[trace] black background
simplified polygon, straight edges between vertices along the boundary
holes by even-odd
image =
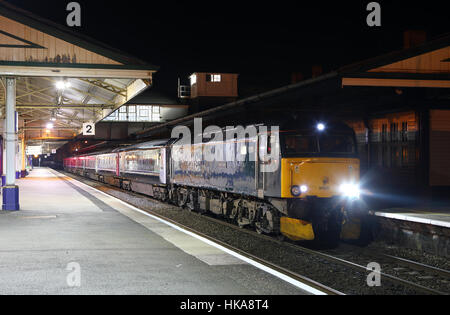
[[[177,77],[185,78],[191,73],[197,71],[231,72],[240,73],[241,94],[248,94],[290,83],[292,72],[301,72],[309,78],[312,64],[321,64],[326,72],[341,66],[403,48],[403,30],[413,29],[426,30],[430,39],[449,32],[450,26],[447,7],[444,1],[378,1],[382,8],[382,28],[369,28],[366,23],[367,14],[366,7],[370,1],[256,1],[252,0],[204,1],[195,0],[187,1],[117,1],[79,0],[82,7],[82,27],[74,29],[100,41],[161,67],[155,79],[155,86],[176,93]],[[70,0],[7,0],[8,2],[65,26],[67,14],[66,7]]]

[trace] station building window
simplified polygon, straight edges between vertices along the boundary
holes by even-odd
[[[402,142],[408,142],[408,124],[407,122],[403,122],[402,125],[402,130],[401,137]]]
[[[206,77],[206,81],[209,82],[213,82],[218,83],[222,81],[222,76],[217,74],[208,74]]]
[[[119,108],[119,121],[126,121],[128,120],[127,113],[127,108],[126,106]]]
[[[385,143],[387,142],[388,126],[387,124],[383,124],[382,127],[382,132],[381,139],[382,137],[382,142]]]
[[[104,121],[111,122],[161,122],[161,106],[131,105],[129,106],[124,106],[119,109],[108,116]]]
[[[397,142],[399,140],[398,133],[399,130],[398,129],[399,124],[397,123],[392,123],[391,125],[390,132],[391,138],[391,142]]]

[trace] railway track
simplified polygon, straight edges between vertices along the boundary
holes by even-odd
[[[260,264],[265,266],[278,272],[285,276],[314,288],[328,295],[346,295],[339,291],[333,289],[309,278],[298,274],[289,270],[278,265],[268,261],[260,258],[228,244],[218,239],[205,234],[195,230],[187,226],[183,225],[176,221],[151,211],[140,209],[152,215],[177,226],[181,228],[197,235],[203,238],[211,241],[227,249]]]
[[[367,272],[367,267],[348,259],[341,258],[335,255],[328,254],[324,252],[307,248],[298,244],[295,244],[289,241],[280,240],[268,235],[263,235],[248,229],[243,229],[233,224],[207,215],[203,215],[196,213],[191,213],[194,215],[201,216],[207,219],[230,227],[252,235],[259,238],[272,241],[284,246],[291,247],[309,254],[319,256],[325,259],[360,271]],[[416,275],[427,277],[428,274],[433,274],[450,283],[450,271],[445,270],[417,262],[386,254],[369,252],[360,248],[353,247],[353,250],[356,250],[358,255],[364,254],[367,257],[371,257],[373,258],[367,261],[378,261],[382,266],[388,263],[398,266],[405,266],[420,272]],[[450,292],[444,292],[410,281],[388,273],[381,272],[381,277],[397,284],[404,285],[423,293],[437,295],[449,295]],[[394,266],[389,269],[395,268]]]
[[[431,273],[435,278],[435,280],[450,282],[450,272],[445,270],[402,258],[384,254],[379,252],[374,252],[352,246],[347,246],[345,252],[336,253],[311,249],[289,241],[281,240],[272,236],[257,233],[257,232],[246,228],[242,228],[237,225],[212,216],[208,214],[202,214],[195,212],[190,212],[190,215],[198,217],[208,221],[228,227],[241,233],[247,234],[259,239],[272,242],[281,247],[293,249],[302,253],[309,255],[314,256],[326,261],[330,264],[337,264],[364,274],[369,272],[364,264],[376,261],[383,267],[388,266],[387,270],[396,270],[398,274],[383,272],[380,273],[382,281],[388,281],[394,284],[406,287],[419,294],[444,295],[448,295],[450,292],[444,292],[423,284],[423,281],[415,281],[410,279],[411,275],[407,277],[400,277],[413,269],[417,276],[429,279]],[[334,295],[343,295],[346,294],[287,269],[281,266],[260,258],[215,238],[195,230],[176,221],[168,217],[147,209],[139,208],[143,211],[162,219],[218,244],[243,256],[253,260],[277,271],[291,278],[311,286],[327,294]],[[107,191],[109,189],[149,199],[155,202],[163,204],[159,201],[143,195],[127,192],[106,184],[102,184],[107,190],[101,190],[111,195],[115,196]],[[76,179],[80,179],[84,182],[93,182],[71,174],[66,174]]]

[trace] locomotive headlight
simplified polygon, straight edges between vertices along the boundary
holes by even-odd
[[[303,194],[307,192],[308,190],[308,186],[304,185],[300,186],[292,186],[291,189],[291,193],[294,197],[298,197]]]
[[[342,194],[346,197],[354,199],[359,199],[361,194],[361,192],[359,186],[360,185],[352,184],[342,184],[340,188]]]
[[[317,126],[317,130],[321,132],[325,130],[326,129],[326,125],[323,123],[318,123]]]
[[[292,186],[291,189],[291,194],[295,197],[299,197],[302,193],[301,188],[298,186]]]

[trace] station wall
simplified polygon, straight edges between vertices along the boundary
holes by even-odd
[[[401,186],[405,187],[418,185],[422,179],[419,169],[421,159],[419,145],[419,117],[415,111],[409,111],[382,115],[365,122],[361,120],[356,120],[347,122],[356,132],[358,148],[361,160],[361,169],[363,173],[370,173],[371,178],[370,181],[380,185],[385,185],[386,180],[391,185]]]
[[[431,110],[430,115],[430,186],[450,186],[450,110]]]
[[[419,113],[414,111],[394,113],[371,119],[367,122],[356,120],[346,122],[356,131],[358,147],[361,159],[361,168],[364,173],[372,173],[372,180],[381,184],[400,185],[404,187],[418,186],[439,187],[450,187],[450,110],[429,110],[429,123],[421,125]],[[420,128],[430,128],[423,134],[429,134],[428,144],[422,147],[420,138],[421,134]],[[367,127],[368,122],[371,132],[370,134]]]

